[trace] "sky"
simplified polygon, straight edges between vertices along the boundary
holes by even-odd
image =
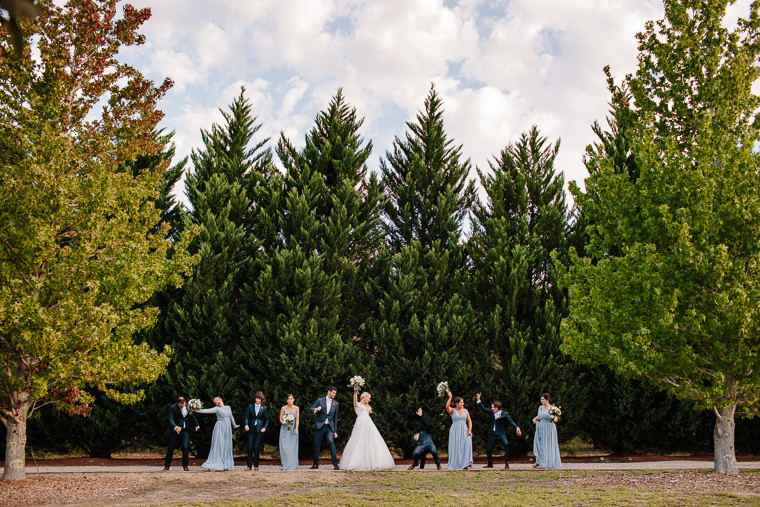
[[[585,147],[596,140],[590,126],[596,121],[605,124],[610,98],[602,68],[608,64],[617,82],[636,69],[636,34],[644,29],[644,22],[664,16],[661,0],[130,0],[131,5],[152,8],[152,18],[142,26],[146,44],[123,51],[121,58],[158,83],[168,76],[176,83],[158,106],[166,115],[160,126],[174,132],[178,160],[201,146],[201,129],[209,130],[244,87],[261,126],[260,139],[271,137],[268,146],[274,149],[281,132],[300,148],[318,113],[326,108],[339,87],[364,123],[359,135],[374,144],[368,168],[379,172],[379,161],[391,147],[395,137],[405,137],[407,121],[414,121],[433,82],[443,103],[445,132],[482,171],[497,154],[535,124],[550,143],[562,140],[555,168],[564,173],[565,181],[582,182],[587,174],[583,165]],[[748,0],[743,0],[729,12],[746,16]],[[176,192],[183,201],[184,188]]]

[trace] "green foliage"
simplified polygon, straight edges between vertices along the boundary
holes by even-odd
[[[379,260],[375,283],[366,286],[375,310],[367,322],[369,339],[365,346],[372,359],[373,376],[381,387],[375,398],[384,409],[374,418],[391,444],[401,449],[407,457],[413,449],[411,436],[420,430],[415,411],[421,406],[437,430],[437,444],[445,448],[445,430],[450,422],[441,412],[445,400],[436,398],[435,386],[442,381],[448,381],[454,394],[472,401],[489,356],[483,343],[472,339],[476,325],[474,310],[462,291],[466,278],[466,258],[459,240],[463,219],[469,212],[474,196],[473,184],[468,178],[470,161],[460,161],[461,147],[454,147],[444,131],[442,103],[432,86],[415,124],[407,123],[408,131],[404,139],[397,138],[381,167],[388,203],[385,207],[390,248]]]
[[[567,425],[580,422],[578,415],[582,402],[583,387],[576,381],[577,367],[559,351],[559,328],[567,296],[557,288],[556,275],[551,256],[566,257],[567,207],[565,203],[562,175],[556,173],[554,163],[559,147],[559,142],[551,146],[535,127],[521,135],[517,142],[508,145],[490,165],[490,173],[478,172],[487,200],[478,204],[474,209],[473,235],[468,245],[472,265],[468,291],[482,323],[482,334],[475,340],[487,342],[493,363],[493,379],[485,389],[484,401],[500,400],[525,432],[530,432],[538,401],[543,392],[550,392],[554,400],[562,405],[574,407],[563,420],[563,433]],[[525,451],[531,442],[527,439],[513,438],[513,451]]]
[[[367,171],[366,161],[371,151],[371,143],[365,144],[358,132],[363,122],[346,102],[340,89],[326,110],[317,115],[314,128],[306,135],[304,149],[298,150],[283,135],[276,150],[285,170],[284,178],[273,176],[268,189],[259,193],[262,208],[267,204],[270,209],[260,209],[248,248],[256,251],[257,259],[250,267],[246,292],[247,306],[250,312],[242,342],[235,354],[253,392],[261,388],[272,401],[272,413],[277,414],[288,393],[294,393],[301,408],[306,408],[332,384],[339,386],[339,401],[350,408],[350,400],[342,390],[350,376],[366,373],[367,367],[358,346],[364,331],[363,321],[367,311],[362,290],[371,262],[382,241],[379,212],[383,197],[376,177]],[[302,424],[306,427],[313,422],[307,411],[303,411]],[[344,415],[348,415],[348,407],[340,416],[343,435],[347,437]],[[272,441],[276,441],[276,432],[270,432]]]
[[[180,291],[170,294],[164,328],[153,340],[163,340],[174,348],[175,354],[159,387],[153,394],[158,405],[168,406],[177,395],[202,399],[208,407],[213,396],[221,396],[227,404],[241,405],[246,398],[238,361],[234,353],[241,340],[241,330],[247,314],[240,302],[245,281],[247,264],[252,262],[246,250],[248,214],[254,204],[256,190],[271,169],[271,150],[264,148],[268,139],[254,141],[259,127],[243,89],[223,115],[224,124],[214,124],[209,131],[202,131],[203,149],[192,152],[193,171],[187,177],[187,195],[192,209],[187,212],[185,228],[198,227],[200,232],[188,247],[200,260]],[[201,423],[203,431],[192,438],[204,455],[209,446],[213,421]]]
[[[0,420],[14,428],[10,435],[8,452],[17,455],[22,445],[27,412],[44,403],[56,403],[71,411],[86,412],[93,397],[84,389],[93,387],[120,402],[135,402],[143,393],[120,387],[154,381],[167,365],[169,348],[160,353],[133,339],[133,334],[154,324],[157,309],[145,304],[154,292],[171,283],[178,284],[191,259],[180,253],[167,257],[169,225],[162,222],[156,203],[165,165],[137,174],[123,170],[123,162],[161,151],[161,144],[150,135],[162,115],[154,106],[172,83],[156,86],[134,69],[115,60],[120,47],[143,42],[136,31],[150,13],[127,6],[117,20],[115,2],[74,1],[61,8],[46,0],[36,4],[42,14],[24,26],[24,31],[35,40],[36,56],[27,48],[20,58],[0,58],[0,192],[3,196],[0,223],[0,327],[2,375],[0,398]],[[4,476],[14,475],[17,463],[14,457]],[[100,109],[94,108],[103,98],[106,104]],[[0,44],[8,44],[5,33]]]
[[[606,364],[617,373],[646,380],[678,397],[693,400],[698,408],[715,409],[719,424],[728,417],[732,426],[734,407],[752,417],[760,408],[759,328],[760,318],[760,236],[760,172],[754,147],[759,137],[755,117],[760,99],[750,90],[758,75],[757,63],[760,52],[759,4],[752,4],[751,15],[732,33],[722,26],[727,1],[666,1],[666,19],[648,25],[639,38],[639,70],[625,81],[634,102],[628,106],[625,140],[632,154],[638,177],[620,170],[619,159],[602,150],[588,150],[595,171],[586,181],[586,193],[571,189],[588,225],[587,257],[572,256],[573,266],[564,280],[570,294],[570,313],[563,325],[564,351],[585,362]],[[716,429],[715,445],[733,445],[733,433]],[[716,448],[716,468],[724,453]],[[614,107],[625,108],[623,101],[615,101]]]
[[[424,110],[418,113],[416,123],[407,122],[408,131],[403,139],[396,137],[392,151],[386,153],[386,160],[381,160],[381,171],[388,201],[385,207],[387,233],[394,252],[416,240],[425,248],[431,248],[436,240],[445,241],[459,237],[464,220],[470,212],[475,197],[474,182],[469,179],[470,160],[460,161],[462,147],[453,145],[453,140],[448,138],[444,127],[442,102],[432,84],[424,105]]]

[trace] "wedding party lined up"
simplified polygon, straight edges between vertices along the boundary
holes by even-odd
[[[329,386],[324,397],[318,398],[307,411],[315,416],[313,424],[313,463],[311,469],[319,469],[322,446],[326,441],[333,470],[392,470],[395,466],[394,457],[372,419],[371,395],[368,391],[360,392],[366,381],[360,376],[353,376],[348,384],[353,391],[353,406],[356,416],[351,435],[338,462],[335,440],[338,436],[339,403],[336,399],[337,387]],[[169,409],[170,434],[164,469],[170,470],[174,449],[181,448],[183,469],[188,471],[190,430],[198,431],[200,427],[195,414],[215,414],[216,418],[208,458],[201,467],[217,471],[234,470],[233,445],[233,431],[239,428],[229,406],[225,405],[221,397],[213,397],[214,407],[205,409],[199,399],[186,400],[181,396]],[[451,418],[447,449],[449,470],[467,470],[473,466],[472,419],[461,397],[454,397],[445,380],[435,387],[439,397],[445,397],[444,410]],[[562,413],[560,407],[551,404],[551,396],[545,392],[541,397],[537,415],[531,420],[536,427],[533,449],[535,457],[534,467],[546,469],[562,469],[556,425]],[[279,445],[281,470],[299,470],[299,429],[301,421],[300,407],[294,404],[295,396],[288,393],[285,404],[280,408],[278,420],[280,424]],[[243,425],[247,438],[247,470],[259,471],[262,438],[271,424],[264,392],[258,391],[247,409]],[[504,469],[509,469],[509,447],[505,425],[511,425],[519,437],[523,433],[499,401],[493,401],[487,409],[479,392],[476,396],[478,408],[489,415],[487,454],[488,461],[485,468],[494,468],[493,451],[498,443],[504,448]],[[440,471],[442,465],[432,436],[431,425],[419,407],[415,412],[419,430],[412,436],[416,444],[412,454],[413,462],[407,469],[424,468],[426,458],[429,453]]]

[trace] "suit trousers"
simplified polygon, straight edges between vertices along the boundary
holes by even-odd
[[[336,448],[334,440],[333,432],[329,425],[326,424],[314,431],[314,448],[313,463],[318,466],[319,462],[319,453],[320,455],[322,441],[326,438],[329,446],[333,465],[337,466]]]
[[[248,442],[247,466],[249,469],[252,465],[258,469],[259,465],[260,447],[264,434],[253,429],[248,432],[247,440]]]
[[[174,451],[178,445],[182,451],[182,464],[183,468],[188,467],[189,460],[188,456],[189,442],[189,433],[186,427],[180,431],[179,435],[176,431],[171,430],[169,439],[169,443],[165,460],[165,467],[170,467]]]
[[[424,469],[426,458],[426,453],[431,453],[436,465],[440,465],[440,460],[438,455],[437,450],[434,444],[429,444],[427,445],[418,445],[414,450],[412,455],[413,461],[413,466],[416,467],[419,459],[420,469]]]
[[[505,463],[509,463],[509,451],[508,442],[506,436],[502,434],[491,434],[489,437],[486,450],[488,461],[488,465],[493,466],[493,461],[492,452],[496,444],[500,443],[503,445],[505,454]]]

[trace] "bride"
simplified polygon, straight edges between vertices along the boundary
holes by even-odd
[[[369,402],[371,401],[371,395],[366,392],[362,393],[358,402],[357,397],[358,390],[354,390],[353,402],[357,416],[350,438],[344,449],[340,462],[340,469],[347,470],[375,470],[392,469],[396,466],[394,460],[384,440],[375,425],[370,416],[372,412]]]

